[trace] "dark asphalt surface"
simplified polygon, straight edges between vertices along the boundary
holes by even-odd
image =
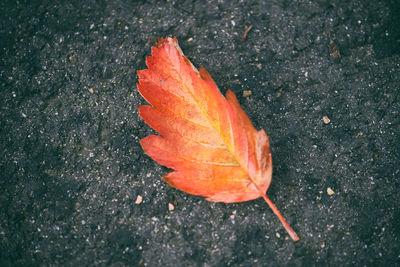
[[[400,266],[400,142],[399,99],[400,71],[400,10],[398,1],[149,1],[4,1],[0,5],[0,266],[58,265],[165,266],[314,266],[319,265]],[[279,221],[262,199],[236,204],[211,203],[169,187],[160,179],[168,170],[144,155],[138,141],[153,131],[138,117],[137,106],[146,103],[136,91],[137,70],[145,68],[145,59],[158,37],[176,36],[186,56],[197,66],[205,66],[224,93],[229,88],[237,93],[242,106],[257,128],[264,128],[270,137],[274,164],[274,176],[268,195],[302,239],[296,243],[291,242]],[[244,42],[239,41],[249,25],[253,25]],[[252,96],[243,97],[243,90],[252,90]],[[141,204],[134,204],[139,195],[143,198]],[[335,194],[326,193],[329,187]]]

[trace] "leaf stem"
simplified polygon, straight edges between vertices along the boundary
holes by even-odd
[[[266,194],[262,194],[264,199],[273,211],[277,216],[290,236],[295,242],[299,241],[299,238],[295,232],[286,221],[275,205],[273,203],[267,196]]]

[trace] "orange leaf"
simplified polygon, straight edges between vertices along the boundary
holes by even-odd
[[[209,201],[230,203],[252,200],[262,196],[281,221],[291,237],[295,241],[300,239],[287,223],[275,206],[266,195],[272,176],[272,161],[269,145],[269,140],[264,130],[257,131],[245,113],[241,108],[235,95],[230,89],[226,93],[226,98],[222,95],[208,72],[203,67],[197,70],[188,59],[184,56],[176,38],[168,38],[164,39],[160,38],[156,46],[152,48],[152,56],[146,58],[147,69],[138,71],[139,81],[138,88],[140,93],[152,106],[139,106],[139,114],[150,127],[159,132],[161,136],[153,135],[143,138],[140,142],[146,154],[159,163],[174,170],[163,177],[167,184],[191,194],[203,196]]]

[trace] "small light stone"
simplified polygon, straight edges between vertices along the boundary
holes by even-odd
[[[328,187],[327,190],[327,194],[330,196],[334,195],[336,193],[331,189],[333,188]]]
[[[139,205],[138,204],[142,203],[143,198],[142,197],[141,195],[138,195],[136,200],[135,203],[135,204]]]
[[[324,123],[327,124],[331,123],[330,122],[330,118],[329,120],[328,116],[323,116],[322,118]]]
[[[89,91],[92,95],[94,92],[93,88],[89,88]]]
[[[276,233],[276,237],[279,238],[280,238],[280,234],[278,233]]]
[[[325,242],[322,242],[321,244],[321,248],[325,248]]]
[[[169,211],[173,211],[175,208],[175,207],[172,203],[168,203],[168,207]]]
[[[252,95],[252,91],[250,90],[244,90],[243,93],[243,97],[248,97]]]

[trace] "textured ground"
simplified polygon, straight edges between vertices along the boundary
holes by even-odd
[[[6,1],[0,4],[0,265],[104,265],[185,266],[362,265],[400,265],[400,148],[399,144],[400,24],[399,4],[394,1],[153,1],[41,1]],[[145,103],[136,90],[136,70],[145,68],[144,60],[158,36],[177,36],[183,50],[196,66],[202,65],[210,72],[223,92],[229,87],[237,93],[242,106],[257,128],[264,128],[270,136],[274,163],[274,178],[268,194],[302,239],[297,244],[290,241],[278,220],[262,199],[238,204],[209,203],[200,197],[192,196],[167,186],[160,177],[168,171],[144,155],[138,141],[152,132],[137,115],[137,106]],[[240,40],[246,28],[253,25],[244,42]],[[243,90],[253,90],[250,97],[242,97]],[[175,203],[175,210],[169,212],[167,203]],[[138,194],[144,198],[140,205],[135,204]],[[335,192],[327,195],[328,186]]]

